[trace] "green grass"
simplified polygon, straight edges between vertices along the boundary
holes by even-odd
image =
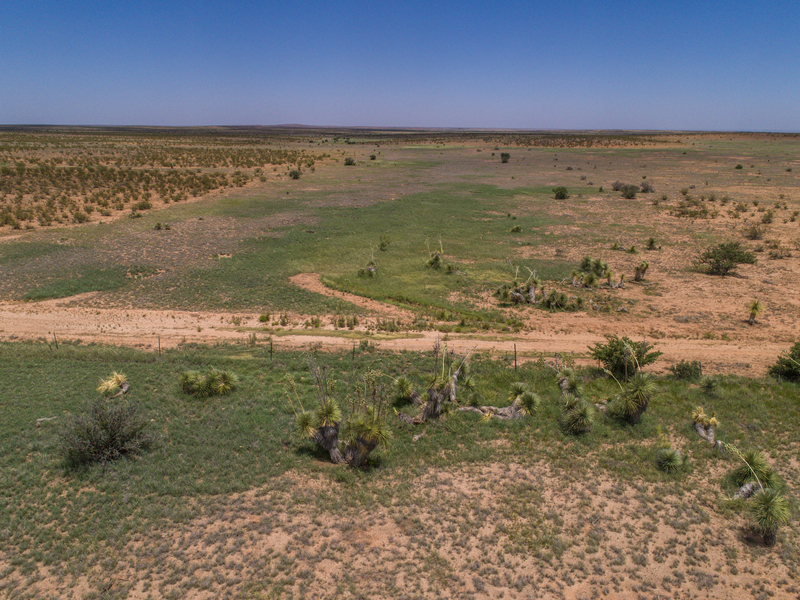
[[[219,534],[226,540],[245,527],[244,547],[267,531],[284,531],[296,541],[357,522],[380,523],[388,516],[403,531],[445,529],[436,535],[408,538],[423,551],[418,566],[411,554],[396,568],[410,576],[440,545],[493,548],[513,561],[526,559],[544,567],[559,559],[565,566],[558,578],[580,569],[575,552],[594,552],[581,523],[596,522],[605,502],[615,503],[614,490],[635,490],[633,502],[648,507],[639,517],[644,533],[651,514],[676,531],[706,533],[706,524],[724,480],[717,473],[739,466],[701,445],[691,427],[691,410],[698,403],[716,411],[720,422],[718,437],[741,446],[764,449],[787,483],[787,494],[796,512],[796,475],[785,460],[796,448],[787,445],[800,426],[797,386],[765,380],[726,378],[713,398],[704,398],[695,385],[660,379],[659,390],[639,425],[632,427],[598,415],[592,433],[577,439],[563,434],[558,426],[561,404],[553,370],[540,363],[525,363],[516,371],[507,362],[476,355],[472,368],[485,404],[506,405],[511,384],[521,380],[543,398],[538,414],[520,421],[483,420],[472,413],[452,412],[439,422],[417,427],[390,420],[395,439],[387,450],[376,451],[365,471],[329,467],[326,456],[310,442],[297,439],[283,377],[293,375],[302,404],[312,406],[317,394],[303,353],[277,351],[270,360],[269,347],[187,346],[158,355],[129,349],[71,344],[4,343],[0,345],[0,386],[3,390],[4,417],[0,423],[0,559],[6,562],[3,593],[25,592],[24,578],[38,575],[44,566],[55,567],[63,589],[101,569],[114,581],[128,564],[138,564],[135,580],[147,579],[176,593],[223,582],[242,592],[236,569],[258,569],[258,556],[233,558],[229,566],[218,566],[219,580],[178,584],[203,562],[190,553],[180,565],[158,559],[189,551],[180,540],[193,530],[204,547],[215,548]],[[139,457],[79,471],[67,471],[58,452],[59,428],[69,414],[83,410],[95,396],[97,381],[113,371],[125,372],[131,384],[130,401],[135,401],[161,441],[156,449]],[[316,359],[337,382],[336,394],[343,399],[364,373],[377,370],[393,378],[405,373],[422,393],[435,368],[432,353],[357,352],[319,354]],[[230,396],[200,400],[180,392],[180,372],[213,368],[236,372],[241,384]],[[660,431],[668,431],[691,462],[688,472],[667,476],[655,468],[656,441]],[[287,560],[284,575],[268,570],[251,579],[258,589],[286,585],[301,572],[306,559],[278,553],[274,560]],[[615,384],[595,369],[579,370],[589,401],[601,401],[614,393]],[[471,497],[439,495],[453,476],[465,478],[491,497],[490,510]],[[800,555],[789,541],[798,528],[793,521],[778,534],[785,552],[775,558],[800,577]],[[648,563],[636,533],[620,557],[636,548],[637,564]],[[562,493],[570,495],[554,513],[544,495]],[[498,526],[488,538],[473,537],[489,519]],[[434,515],[418,511],[430,494],[436,496]],[[481,560],[502,570],[505,559],[484,554]],[[719,514],[745,514],[746,506],[725,506]],[[727,535],[735,537],[738,520],[728,515]],[[563,510],[586,513],[571,526]],[[611,483],[610,491],[602,493],[594,487],[599,480]],[[143,544],[154,557],[145,560],[136,549]],[[357,586],[388,585],[355,580]],[[515,469],[531,475],[515,480]],[[35,426],[39,417],[57,418]],[[754,559],[744,552],[743,565]],[[253,528],[244,525],[255,514]],[[661,502],[668,489],[671,501]]]

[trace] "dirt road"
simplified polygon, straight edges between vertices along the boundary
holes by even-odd
[[[98,299],[94,293],[64,299],[23,303],[0,303],[0,339],[53,341],[74,340],[137,347],[149,350],[175,347],[183,343],[249,343],[251,335],[256,334],[256,344],[264,344],[271,334],[275,346],[298,348],[319,345],[324,348],[351,348],[356,341],[352,332],[335,331],[327,317],[320,329],[305,328],[306,315],[290,315],[290,323],[284,327],[260,322],[258,314],[105,308],[91,306]],[[786,342],[773,342],[761,335],[755,335],[750,339],[705,339],[689,335],[689,328],[650,320],[646,324],[632,325],[630,321],[616,321],[586,313],[546,313],[537,310],[529,328],[521,332],[443,334],[437,331],[411,332],[389,335],[367,332],[365,326],[373,321],[366,317],[355,333],[386,350],[430,350],[437,339],[447,341],[450,348],[460,353],[472,349],[511,357],[516,353],[520,361],[560,353],[574,353],[579,363],[590,364],[587,347],[604,339],[603,333],[626,335],[637,340],[646,337],[664,354],[654,368],[661,371],[681,360],[700,360],[706,373],[734,373],[751,376],[763,375],[779,354],[787,349]],[[294,284],[315,292],[338,297],[382,318],[408,319],[412,313],[390,305],[326,288],[317,274],[301,274],[292,279]],[[646,333],[655,329],[668,330],[656,339]]]

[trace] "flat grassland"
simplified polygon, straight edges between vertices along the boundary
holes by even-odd
[[[780,531],[777,547],[765,548],[748,533],[745,501],[729,501],[732,460],[708,449],[691,428],[691,410],[700,403],[720,416],[719,437],[745,448],[760,448],[783,479],[796,516],[798,387],[764,378],[768,367],[800,337],[800,136],[777,134],[519,132],[225,128],[189,129],[0,128],[0,382],[4,391],[0,588],[7,597],[250,597],[513,598],[800,597],[797,518]],[[306,403],[315,396],[302,351],[313,353],[349,386],[368,370],[411,375],[421,389],[432,367],[431,349],[438,339],[458,354],[474,349],[488,404],[503,403],[511,382],[524,380],[544,398],[541,415],[512,425],[459,412],[421,430],[397,422],[394,443],[363,472],[330,467],[312,446],[295,438],[282,375],[295,374]],[[666,376],[641,424],[631,428],[600,417],[590,435],[573,439],[558,428],[558,393],[550,357],[595,366],[587,348],[610,334],[646,340],[664,353],[650,370],[660,374],[683,359],[720,379],[716,397]],[[123,369],[164,443],[151,455],[75,475],[62,469],[57,453],[59,421],[85,407],[99,377]],[[242,388],[226,400],[188,401],[176,385],[179,372],[210,365],[232,369],[242,377]],[[704,249],[738,240],[759,259],[723,277],[709,275],[697,259]],[[540,295],[566,293],[566,309],[511,304],[494,293],[500,286],[536,273]],[[651,458],[663,437],[690,457],[689,470],[675,477],[658,473]],[[625,277],[626,287],[573,285],[574,273],[585,256],[607,262],[613,284]],[[614,383],[588,366],[582,373],[588,396],[600,402],[614,393]],[[764,305],[754,324],[747,323],[753,299]],[[642,281],[632,281],[641,262],[650,264]],[[622,184],[637,186],[635,198],[623,198]],[[433,253],[440,254],[441,269],[426,266]],[[569,198],[556,200],[553,189],[564,186]]]

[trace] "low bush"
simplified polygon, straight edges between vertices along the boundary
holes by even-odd
[[[716,245],[707,249],[701,253],[698,259],[699,264],[708,264],[708,274],[723,276],[727,275],[734,270],[740,264],[756,264],[756,259],[754,253],[742,247],[739,242],[729,242]]]
[[[676,380],[697,381],[702,375],[702,369],[700,361],[687,361],[683,360],[678,363],[670,367],[669,368]]]
[[[797,342],[787,353],[779,357],[777,362],[769,368],[769,374],[774,377],[791,381],[796,383],[800,383],[800,342]]]
[[[155,437],[146,431],[149,421],[140,417],[135,404],[128,402],[116,402],[105,399],[98,399],[91,404],[86,413],[73,416],[63,430],[61,437],[61,451],[69,468],[78,468],[97,463],[107,463],[125,456],[135,456],[155,446]]]
[[[558,186],[560,187],[553,188],[554,197],[559,200],[568,199],[569,197],[567,188],[563,186]]]
[[[600,343],[589,347],[590,352],[593,357],[601,362],[608,371],[617,378],[629,378],[641,368],[655,361],[662,353],[658,351],[651,351],[652,346],[645,341],[639,342],[634,342],[627,337],[620,338],[615,335],[607,335],[605,344]]]

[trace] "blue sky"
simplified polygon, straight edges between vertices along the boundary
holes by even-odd
[[[309,125],[553,129],[652,129],[800,131],[800,5],[796,2],[713,1],[633,2],[485,2],[467,3],[427,1],[267,2],[36,1],[4,0],[0,14],[0,124],[189,125],[264,125],[298,123]]]

